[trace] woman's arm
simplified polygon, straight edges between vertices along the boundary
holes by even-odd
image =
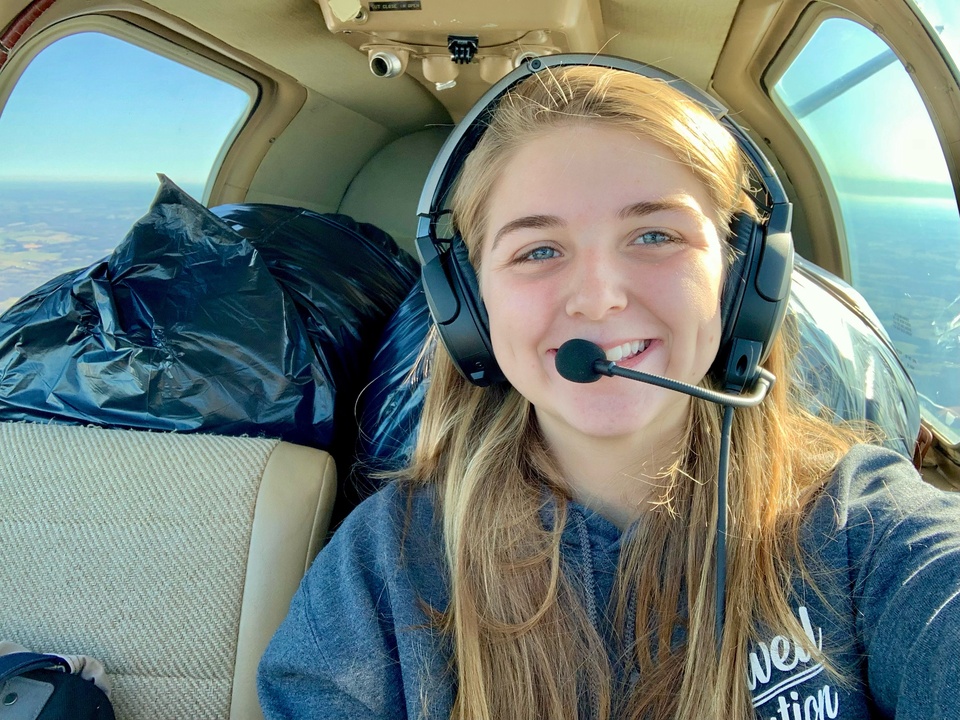
[[[426,603],[443,610],[444,597],[438,539],[432,519],[432,504],[421,499],[407,506],[408,493],[391,486],[359,506],[344,523],[310,569],[291,603],[290,611],[268,647],[259,667],[258,692],[266,718],[311,718],[402,719],[421,716],[425,707],[445,706],[451,693],[445,682],[446,657],[424,610]]]
[[[854,580],[853,595],[857,629],[866,651],[867,679],[873,701],[887,714],[900,720],[960,717],[960,519],[960,495],[940,491],[923,482],[911,465],[895,454],[883,452],[865,456],[850,479],[851,496],[846,525]]]

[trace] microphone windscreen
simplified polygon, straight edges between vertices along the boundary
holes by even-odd
[[[572,339],[562,344],[558,350],[555,360],[556,367],[560,375],[569,381],[581,383],[587,383],[597,381],[601,376],[594,368],[594,362],[606,360],[605,352],[597,345],[584,339]]]

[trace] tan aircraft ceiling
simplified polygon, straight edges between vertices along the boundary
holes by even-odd
[[[414,125],[435,114],[431,93],[457,117],[486,87],[475,65],[462,72],[455,89],[436,91],[430,82],[424,83],[419,68],[396,78],[376,78],[369,69],[367,54],[356,49],[357,38],[329,31],[316,0],[232,0],[225,2],[186,0],[147,0],[156,8],[181,18],[197,28],[295,78],[306,87],[401,132],[409,128],[396,125],[409,117]],[[578,2],[598,3],[602,24],[595,43],[581,41],[574,51],[618,54],[657,64],[703,87],[709,83],[739,0],[556,0],[453,0],[470,8],[480,7],[487,22],[481,28],[460,24],[460,34],[478,34],[484,44],[484,34],[521,1],[528,14],[531,6],[542,5],[542,16],[567,13]],[[426,16],[426,22],[443,23],[449,16],[430,17],[431,8],[438,4],[423,0],[423,9],[415,12]],[[360,5],[360,0],[345,0]],[[365,8],[370,0],[361,0]]]

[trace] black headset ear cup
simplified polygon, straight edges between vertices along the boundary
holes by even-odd
[[[720,308],[722,324],[721,339],[717,356],[712,367],[713,377],[726,389],[740,384],[740,375],[745,382],[752,382],[758,371],[759,357],[738,372],[731,371],[731,357],[737,346],[736,340],[742,337],[747,326],[753,324],[754,318],[749,315],[752,306],[749,300],[749,285],[753,269],[756,265],[763,240],[762,228],[748,215],[739,212],[731,221],[729,243],[733,258],[727,272],[721,296]]]
[[[469,258],[468,248],[457,233],[451,241],[450,248],[435,261],[439,267],[432,263],[424,267],[423,278],[424,289],[441,340],[460,371],[472,384],[486,386],[505,380],[495,358],[490,340],[488,317],[480,295],[477,277]]]
[[[721,297],[722,336],[721,347],[733,336],[736,323],[736,316],[739,311],[749,273],[749,267],[758,229],[753,219],[747,215],[741,213],[734,217],[730,225],[730,237],[728,241],[733,258],[727,272]]]
[[[719,349],[711,373],[726,391],[741,391],[756,381],[762,363],[766,358],[786,313],[793,262],[793,245],[789,232],[769,233],[769,226],[759,224],[746,214],[739,214],[732,220],[730,243],[736,257],[728,271],[721,299],[722,334]]]
[[[481,297],[478,280],[473,266],[469,258],[469,250],[458,233],[452,240],[450,263],[453,277],[460,287],[459,294],[470,308],[484,337],[489,337],[489,323],[487,313]]]

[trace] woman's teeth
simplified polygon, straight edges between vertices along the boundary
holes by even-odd
[[[613,362],[632,357],[641,353],[649,346],[650,340],[638,340],[636,341],[628,342],[605,351],[606,360]]]

